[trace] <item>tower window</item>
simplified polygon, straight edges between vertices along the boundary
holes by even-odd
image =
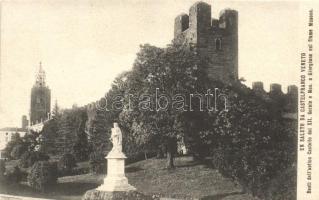
[[[222,42],[221,38],[216,38],[215,41],[215,49],[218,50],[222,50]]]

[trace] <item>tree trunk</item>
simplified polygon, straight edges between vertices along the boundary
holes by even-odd
[[[170,169],[174,168],[174,155],[176,152],[176,140],[174,138],[170,138],[169,140],[168,138],[167,149],[167,168]]]
[[[164,154],[161,148],[159,148],[158,147],[157,154],[156,158],[159,159],[164,158]]]
[[[173,153],[169,151],[167,153],[167,169],[170,169],[174,168],[174,160]]]

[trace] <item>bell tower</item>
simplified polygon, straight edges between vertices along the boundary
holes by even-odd
[[[40,61],[38,71],[36,75],[36,80],[31,90],[31,96],[30,117],[30,121],[31,125],[33,125],[39,123],[48,119],[49,113],[50,115],[51,99],[51,92],[45,81],[46,77],[45,75],[45,71],[43,69],[42,64]]]
[[[35,85],[39,87],[44,86],[45,86],[45,72],[42,67],[42,63],[40,61],[39,65],[39,69],[36,76],[36,80]]]

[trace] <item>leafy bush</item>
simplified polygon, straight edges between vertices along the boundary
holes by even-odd
[[[6,174],[6,178],[7,182],[12,183],[19,183],[21,180],[22,182],[22,180],[25,175],[26,174],[22,172],[18,166],[15,166],[13,170],[14,171],[8,172]]]
[[[73,154],[68,153],[64,154],[59,160],[58,163],[58,168],[59,172],[63,175],[71,175],[72,171],[73,168],[76,167],[76,160]]]
[[[5,157],[9,159],[12,159],[11,154],[11,153],[15,146],[20,145],[22,144],[22,140],[19,134],[20,133],[14,133],[11,138],[11,139],[6,145],[5,149],[3,150],[4,154],[4,158]]]
[[[27,149],[24,145],[20,144],[19,144],[15,146],[14,146],[10,154],[10,156],[14,159],[19,159],[21,156]]]
[[[20,137],[19,133],[16,133],[12,135],[11,141],[8,142],[3,152],[4,153],[4,157],[10,159],[19,159],[22,154],[26,151],[30,151],[34,150],[35,146],[39,145],[38,144],[37,138],[39,135],[38,133],[34,132],[33,133],[32,129],[30,134],[26,134],[22,137]]]
[[[19,167],[17,166],[14,167],[13,170],[9,171],[10,170],[6,170],[5,165],[5,160],[0,160],[0,182],[3,183],[8,184],[15,183],[19,183],[21,181],[26,177],[27,173],[21,171]]]
[[[19,166],[23,168],[27,168],[32,166],[36,161],[45,161],[49,160],[49,156],[42,152],[34,151],[28,151],[24,153],[23,153],[19,161]]]
[[[47,161],[38,161],[36,162],[35,162],[31,169],[31,170],[27,178],[28,180],[28,184],[33,188],[39,191],[45,191],[51,186],[56,184],[57,182],[58,175],[57,170],[57,164],[55,163],[51,163]]]
[[[283,171],[293,166],[296,162],[296,140],[297,130],[296,121],[282,118],[281,114],[274,116],[273,112],[269,109],[270,105],[258,98],[252,94],[244,94],[237,91],[228,94],[228,102],[231,106],[227,112],[220,112],[210,117],[210,125],[207,125],[207,131],[199,131],[199,136],[192,140],[199,144],[203,143],[207,149],[207,154],[212,157],[212,165],[220,171],[225,176],[230,177],[241,184],[245,189],[254,195],[263,198],[275,199],[275,195],[287,191],[284,185],[295,185],[291,180],[282,178],[276,179]],[[277,187],[273,188],[269,187],[272,180],[278,180]],[[194,148],[193,150],[201,154],[202,149]],[[202,127],[206,127],[201,122],[197,123]],[[277,199],[286,199],[286,197],[282,196]]]
[[[0,182],[3,182],[5,178],[5,170],[6,172],[5,164],[5,160],[2,160],[1,158],[0,163]]]
[[[265,199],[270,200],[296,199],[296,189],[297,183],[296,185],[297,175],[297,171],[296,166],[293,166],[279,173],[275,178],[270,181],[269,186],[267,189],[268,193],[266,194],[265,195]]]
[[[91,151],[90,147],[87,141],[86,135],[84,136],[79,134],[77,140],[73,146],[72,152],[74,155],[77,161],[81,162],[82,161],[87,161],[89,156],[89,154]],[[80,137],[82,138],[79,138]]]
[[[103,153],[99,151],[95,152],[92,152],[90,155],[90,162],[89,160],[90,166],[90,171],[95,174],[105,174],[107,170],[106,171],[107,166],[106,164],[107,162]]]

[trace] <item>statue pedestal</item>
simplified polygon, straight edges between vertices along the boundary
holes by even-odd
[[[122,135],[117,123],[114,123],[114,128],[112,128],[112,139],[113,147],[112,151],[108,154],[106,158],[108,162],[107,163],[107,175],[105,179],[103,184],[97,188],[93,190],[88,190],[83,197],[82,200],[121,200],[125,199],[136,200],[150,200],[154,199],[150,196],[146,195],[136,191],[136,188],[132,186],[128,183],[128,179],[125,176],[125,161],[126,157],[122,151]]]
[[[101,191],[94,189],[96,190],[88,190],[82,198],[82,200],[149,200],[160,199],[158,198],[152,198],[151,196],[142,194],[142,193],[135,191],[115,191],[111,192],[107,191]]]
[[[104,183],[95,190],[104,191],[135,191],[136,189],[135,187],[131,186],[128,182],[128,180],[125,175],[125,161],[126,157],[122,152],[116,151],[111,151],[106,158],[108,162],[107,163],[107,169],[108,169],[106,178],[104,179]]]

